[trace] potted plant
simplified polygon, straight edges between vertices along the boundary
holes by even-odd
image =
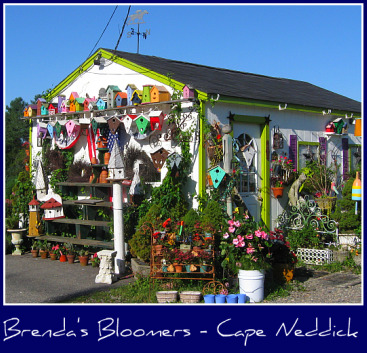
[[[285,186],[288,186],[294,179],[295,173],[296,171],[293,166],[293,161],[289,159],[285,156],[280,155],[280,156],[276,155],[272,162],[272,166],[270,170],[271,174],[271,187],[275,198],[282,197]]]
[[[87,266],[89,261],[89,253],[88,248],[86,248],[84,247],[78,251],[78,257],[79,261],[82,266]]]
[[[265,271],[270,265],[269,261],[271,244],[268,234],[245,214],[243,215],[237,215],[232,219],[228,221],[228,227],[226,232],[222,235],[222,239],[220,244],[221,254],[223,258],[221,265],[225,270],[228,270],[230,276],[238,275],[240,287],[240,292],[248,294],[251,302],[258,302],[263,300],[264,296],[264,287]]]
[[[49,251],[50,247],[50,244],[46,241],[48,240],[44,240],[42,243],[40,240],[39,247],[39,253],[42,259],[46,259],[48,256]]]
[[[31,250],[32,257],[34,258],[38,257],[39,249],[39,241],[37,241],[33,239],[32,241]]]
[[[173,258],[173,265],[175,269],[175,272],[178,273],[183,272],[183,261],[185,254],[180,250],[176,248],[174,248],[173,250],[172,248]]]
[[[22,235],[23,237],[23,232],[27,229],[23,228],[19,228],[19,216],[15,213],[13,212],[6,220],[7,231],[11,234],[12,238],[11,243],[15,246],[15,250],[12,253],[12,255],[22,255],[22,250],[21,252],[20,246],[23,242]]]
[[[58,258],[59,252],[59,244],[55,244],[57,245],[52,246],[50,251],[49,252],[49,253],[51,260],[56,260]]]
[[[185,266],[186,272],[193,272],[197,270],[196,266],[193,266],[194,255],[193,255],[191,251],[186,251],[188,252],[183,252],[181,259],[183,265]]]
[[[199,256],[200,266],[200,272],[205,273],[205,272],[209,272],[208,266],[211,265],[213,260],[211,252],[203,251],[202,251]]]
[[[67,243],[65,246],[66,251],[66,255],[68,263],[70,264],[74,263],[76,255],[76,252],[73,244],[71,243]]]
[[[91,260],[92,267],[99,267],[100,263],[100,258],[98,256],[97,252],[95,253],[91,256],[90,262]]]

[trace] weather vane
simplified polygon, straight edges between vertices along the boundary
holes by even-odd
[[[150,29],[148,29],[144,32],[140,32],[140,24],[141,24],[145,23],[143,19],[143,16],[149,13],[145,10],[137,10],[135,14],[129,16],[129,20],[128,25],[138,25],[138,28],[136,33],[134,29],[135,28],[131,28],[131,31],[127,33],[127,37],[129,38],[133,35],[137,34],[137,52],[139,55],[139,39],[141,34],[145,40],[149,34],[150,36]]]

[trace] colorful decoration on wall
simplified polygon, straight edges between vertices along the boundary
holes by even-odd
[[[79,135],[81,127],[79,123],[73,120],[69,120],[65,125],[67,133],[67,134],[70,138],[72,135],[75,139],[75,136]]]
[[[112,134],[114,134],[116,133],[118,129],[121,124],[121,120],[119,118],[115,117],[112,117],[107,120],[107,121],[109,128]]]
[[[150,153],[153,163],[154,167],[158,169],[159,170],[162,168],[169,154],[163,147],[161,147],[156,151],[152,153]]]
[[[273,149],[275,150],[279,149],[283,149],[284,145],[284,140],[283,135],[280,130],[279,127],[279,126],[275,127],[274,126],[273,141]]]
[[[150,92],[153,86],[154,85],[144,85],[143,87],[142,100],[142,104],[150,103],[151,101],[151,97]]]
[[[125,129],[125,131],[131,136],[138,132],[136,122],[137,115],[131,114],[128,115],[125,115],[125,116],[122,121],[124,125]]]
[[[138,131],[140,134],[144,134],[148,132],[148,128],[150,127],[150,120],[145,115],[141,114],[135,120],[138,130]]]
[[[150,122],[150,126],[152,131],[158,130],[161,131],[162,129],[164,119],[164,115],[162,111],[152,111],[149,115]]]
[[[218,187],[222,181],[226,173],[225,172],[220,166],[217,166],[209,171],[210,176],[212,180],[214,188],[218,188]]]
[[[190,85],[185,85],[183,88],[183,98],[186,99],[191,98],[195,98],[195,92],[194,88]]]
[[[167,89],[163,86],[153,86],[150,92],[151,100],[152,103],[168,101],[171,99],[171,96]]]

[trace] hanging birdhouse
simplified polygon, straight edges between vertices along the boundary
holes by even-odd
[[[123,156],[121,150],[118,145],[117,141],[114,141],[109,162],[108,165],[108,176],[107,180],[116,181],[124,180],[125,179],[124,174],[125,176],[124,169]]]
[[[52,139],[54,136],[55,129],[54,125],[55,127],[55,122],[49,122],[47,125],[47,129],[50,136]]]
[[[58,121],[56,122],[54,127],[55,127],[56,136],[59,138],[61,133],[66,133],[65,124],[67,123],[64,121]]]
[[[117,131],[121,123],[121,121],[120,119],[116,117],[112,117],[107,120],[109,128],[112,134],[115,134]]]
[[[53,198],[51,198],[42,205],[41,207],[44,211],[44,215],[43,219],[46,220],[52,220],[61,218],[65,218],[63,211],[62,204]]]
[[[165,162],[168,156],[168,150],[167,152],[164,148],[160,148],[155,152],[151,153],[151,157],[153,162],[154,167],[160,170]]]
[[[150,125],[150,123],[149,119],[142,114],[136,118],[136,123],[138,130],[138,131],[140,134],[144,134],[147,133],[148,129]]]
[[[115,106],[118,107],[123,107],[127,105],[127,93],[125,92],[118,92],[115,96]]]
[[[162,111],[152,111],[149,115],[151,129],[152,131],[157,130],[162,130],[163,123],[164,119],[164,115]]]
[[[172,170],[174,167],[178,168],[182,159],[182,156],[175,152],[174,152],[167,157],[166,164],[168,164]]]
[[[138,88],[133,84],[128,84],[125,89],[127,93],[127,105],[129,106],[133,105],[132,98],[134,91]]]
[[[161,102],[170,101],[171,97],[171,96],[168,90],[163,86],[153,86],[150,93],[151,98],[151,102],[154,103]]]
[[[343,126],[344,126],[344,122],[342,118],[338,118],[334,120],[333,119],[333,123],[335,127],[335,133],[338,134],[342,134]]]
[[[74,137],[78,135],[80,131],[80,127],[81,128],[79,123],[73,120],[69,120],[65,125],[68,136],[74,136]]]
[[[97,133],[97,129],[100,128],[101,128],[102,125],[107,123],[107,121],[102,117],[94,117],[91,122],[92,128],[94,135],[98,134]]]
[[[137,89],[133,92],[131,99],[131,103],[132,101],[133,105],[136,105],[141,104],[142,100],[142,91]]]
[[[273,148],[274,150],[279,149],[283,149],[284,145],[284,141],[283,134],[280,132],[279,127],[275,127],[274,129],[273,140]]]
[[[212,169],[211,169],[209,173],[213,183],[214,188],[218,188],[218,187],[222,181],[226,173],[225,172],[221,167],[218,166]]]
[[[150,103],[151,101],[151,97],[150,92],[153,85],[144,85],[143,87],[142,100],[142,104]]]
[[[58,113],[58,107],[51,103],[50,103],[48,107],[48,115],[54,115]]]
[[[126,116],[122,119],[123,125],[124,123],[125,130],[128,134],[132,135],[136,133],[138,128],[137,129],[136,121],[137,115],[130,114],[128,115],[124,115]]]
[[[45,139],[46,136],[48,131],[47,126],[47,124],[42,122],[38,122],[37,127],[37,137],[40,137],[40,133],[41,134],[43,139]]]
[[[107,108],[113,108],[116,106],[115,103],[115,97],[118,92],[122,92],[121,91],[118,86],[114,85],[110,85],[106,88],[107,100]]]
[[[191,98],[195,98],[195,92],[194,88],[190,85],[185,85],[183,88],[183,98],[186,99]]]

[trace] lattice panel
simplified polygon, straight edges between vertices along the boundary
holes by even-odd
[[[312,264],[319,265],[328,264],[333,262],[333,253],[330,249],[322,250],[314,249],[301,248],[297,249],[297,258],[307,264]]]

